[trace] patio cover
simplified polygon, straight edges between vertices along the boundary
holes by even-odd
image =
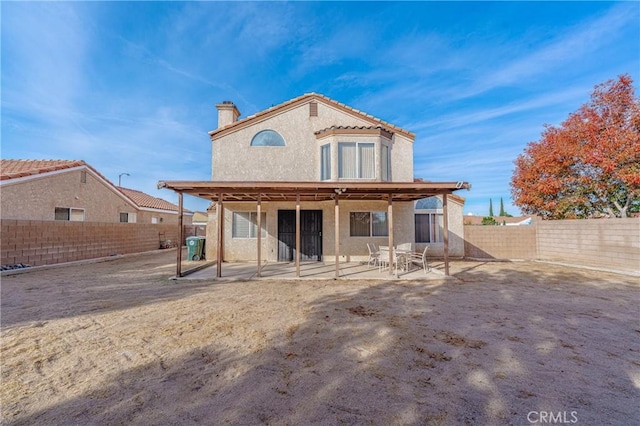
[[[182,218],[183,214],[183,193],[218,203],[217,213],[220,219],[225,201],[236,202],[256,202],[258,213],[260,212],[262,201],[290,201],[296,203],[296,270],[299,275],[300,217],[300,201],[327,201],[334,200],[336,222],[335,237],[336,279],[339,275],[339,200],[384,200],[388,201],[389,247],[393,249],[393,201],[412,201],[437,195],[443,195],[444,247],[445,275],[449,275],[448,254],[448,230],[447,195],[461,189],[470,189],[470,183],[461,181],[455,182],[432,182],[417,180],[413,182],[323,182],[302,182],[272,181],[250,182],[216,181],[158,181],[158,188],[168,188],[179,194],[179,241],[183,240]],[[222,220],[218,221],[217,262],[218,277],[221,277],[222,250],[223,244]],[[261,258],[261,233],[257,235],[258,276],[260,276]],[[177,276],[182,276],[181,265],[181,250],[177,250]],[[258,229],[260,229],[260,214],[258,214]]]

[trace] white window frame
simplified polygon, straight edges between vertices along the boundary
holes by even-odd
[[[320,175],[322,181],[331,180],[331,144],[329,143],[321,146],[320,149]]]
[[[232,217],[232,239],[257,239],[257,211],[243,211],[245,212],[234,211]],[[244,235],[238,235],[239,230],[237,223],[240,217],[249,222],[249,226],[247,228],[247,233]],[[266,239],[266,212],[261,212],[262,219],[261,228],[262,228],[261,237]]]
[[[376,165],[378,161],[377,155],[375,148],[375,142],[338,142],[338,179],[357,179],[376,180]],[[356,177],[345,177],[343,167],[343,156],[341,148],[347,146],[355,146],[355,169]],[[362,177],[362,163],[360,151],[360,147],[364,145],[372,146],[374,155],[372,167],[372,177]]]
[[[349,219],[349,236],[353,238],[366,237],[368,238],[373,237],[388,237],[389,227],[387,211],[354,211],[350,212]],[[353,219],[353,215],[368,215],[368,220],[369,224],[368,235],[354,235],[354,230],[351,225]],[[374,215],[377,214],[384,215],[384,222],[386,223],[385,232],[381,233],[374,233]]]
[[[443,235],[444,231],[443,224],[443,210],[415,210],[414,216],[426,216],[428,217],[427,221],[429,225],[429,241],[418,241],[417,225],[414,231],[415,243],[438,244],[443,243]],[[414,217],[414,226],[416,220]]]
[[[81,222],[85,221],[85,209],[81,208],[65,207],[54,207],[54,220],[63,221],[74,221]],[[67,214],[68,219],[57,219],[55,216],[55,210],[59,210],[67,210],[68,216]],[[82,217],[78,218],[78,216],[79,215]]]
[[[391,150],[389,145],[381,143],[380,153],[381,171],[381,181],[391,181]],[[386,149],[386,161],[384,161],[385,157],[383,154]]]
[[[136,223],[137,221],[137,213],[133,212],[120,212],[119,217],[120,224],[121,223]],[[127,221],[125,222],[122,221],[122,215],[125,214],[127,215]]]

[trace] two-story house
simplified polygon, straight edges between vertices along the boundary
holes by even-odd
[[[418,251],[427,243],[433,246],[432,255],[463,255],[462,226],[462,198],[451,195],[453,191],[470,187],[466,182],[430,182],[415,178],[413,171],[413,133],[319,94],[306,94],[242,119],[238,108],[229,101],[218,104],[218,128],[209,133],[212,145],[212,180],[203,182],[158,182],[162,187],[212,200],[217,204],[210,211],[206,252],[220,262],[240,260],[264,262],[291,261],[335,261],[337,277],[340,262],[367,260],[367,243],[390,245],[412,242]]]

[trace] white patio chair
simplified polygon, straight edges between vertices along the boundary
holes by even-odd
[[[421,265],[423,269],[425,274],[427,273],[429,269],[428,265],[427,256],[428,246],[425,246],[425,247],[422,253],[416,252],[414,252],[411,256],[410,260],[412,264],[416,264]]]
[[[412,243],[402,243],[397,246],[397,249],[401,251],[405,251],[409,252],[412,251]]]
[[[379,260],[379,251],[376,249],[375,244],[371,243],[367,243],[368,252],[369,252],[368,266],[374,266],[372,267],[378,266]]]
[[[392,264],[389,266],[389,246],[380,246],[378,260],[379,258],[379,271],[382,271],[388,267],[392,267],[395,268],[395,274],[398,275],[398,256],[395,250],[393,252]]]
[[[404,270],[408,271],[411,263],[411,257],[413,252],[412,249],[412,243],[402,243],[397,246],[395,252],[399,258],[399,262],[401,262]]]

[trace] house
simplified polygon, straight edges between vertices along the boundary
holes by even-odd
[[[206,226],[208,221],[208,214],[207,212],[195,211],[193,215],[192,222],[193,225],[198,226]]]
[[[218,128],[209,133],[212,145],[212,180],[202,182],[178,181],[160,181],[158,186],[173,189],[181,196],[185,193],[208,199],[217,204],[211,209],[207,231],[207,253],[220,261],[335,261],[337,274],[339,261],[365,261],[368,257],[367,244],[388,245],[413,242],[415,251],[429,245],[432,256],[464,256],[462,208],[465,199],[452,195],[453,191],[470,188],[467,182],[432,182],[414,178],[413,147],[415,135],[409,131],[319,94],[309,93],[242,119],[238,108],[229,100],[218,105]]]
[[[137,205],[138,212],[137,223],[150,223],[154,224],[165,223],[178,223],[178,206],[165,200],[145,193],[137,190],[121,187],[116,187]],[[183,224],[187,225],[191,224],[194,215],[191,211],[184,209],[184,215]],[[124,217],[121,217],[121,222],[125,222]]]
[[[90,165],[79,160],[2,160],[0,164],[1,219],[33,220],[46,221],[52,220],[63,221],[149,223],[178,223],[178,206],[163,200],[135,190],[117,187]],[[183,221],[190,223],[192,212],[185,212]]]

